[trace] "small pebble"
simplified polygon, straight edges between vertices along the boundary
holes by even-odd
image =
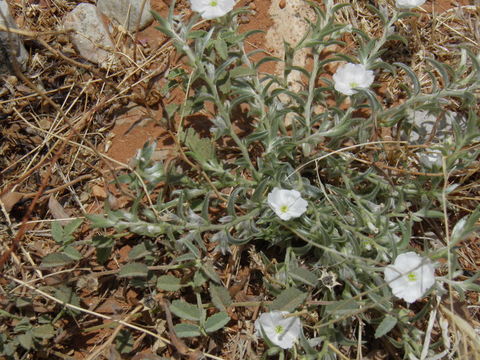
[[[239,21],[241,24],[245,24],[250,22],[249,16],[247,15],[241,15]]]

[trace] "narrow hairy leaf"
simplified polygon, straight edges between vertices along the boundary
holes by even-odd
[[[381,337],[386,334],[391,330],[394,328],[397,323],[397,318],[387,315],[381,322],[378,326],[375,332],[375,338],[377,338]]]

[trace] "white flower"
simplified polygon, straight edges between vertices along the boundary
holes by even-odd
[[[333,76],[335,90],[336,90],[346,95],[352,95],[358,92],[352,89],[354,88],[367,88],[373,83],[374,79],[374,74],[372,70],[367,70],[365,65],[359,64],[348,63],[339,67],[336,72]]]
[[[202,18],[208,20],[223,16],[232,10],[235,4],[235,0],[190,0],[191,4],[191,8],[192,10],[201,14]]]
[[[421,298],[425,294],[427,290],[433,286],[435,282],[434,267],[429,259],[423,258],[414,252],[410,252],[399,255],[396,259],[393,265],[388,265],[384,271],[385,279],[391,288],[394,295],[405,300],[407,303],[412,303]]]
[[[396,5],[398,8],[405,9],[409,9],[417,7],[422,5],[427,1],[425,0],[396,0]]]
[[[268,204],[279,217],[283,220],[289,220],[300,216],[307,210],[308,202],[302,198],[300,193],[295,190],[287,190],[278,188],[274,188],[268,195]]]
[[[256,335],[266,338],[274,344],[284,349],[291,348],[300,335],[301,329],[301,325],[300,318],[294,316],[285,318],[284,315],[288,315],[290,312],[282,311],[272,311],[270,312],[261,314],[259,318],[255,322]]]

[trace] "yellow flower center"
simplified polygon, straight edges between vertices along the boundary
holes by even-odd
[[[355,88],[359,86],[359,84],[355,82],[352,82],[349,84],[351,88]]]
[[[276,332],[274,333],[281,334],[285,331],[284,330],[283,326],[279,325],[277,325],[274,330]]]
[[[288,210],[288,206],[286,205],[282,205],[281,207],[280,205],[280,210],[282,213],[286,213]]]
[[[218,2],[214,0],[210,2],[210,6],[212,6],[213,7],[218,5]]]
[[[412,281],[416,281],[417,279],[417,278],[416,274],[412,273],[409,273],[407,276],[408,280],[414,282]]]

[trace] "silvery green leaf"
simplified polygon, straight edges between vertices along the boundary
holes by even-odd
[[[186,302],[182,300],[174,300],[171,304],[170,308],[171,312],[182,319],[196,321],[200,321],[202,316],[202,312],[197,306]]]
[[[108,218],[103,215],[87,214],[86,216],[90,221],[92,223],[92,227],[97,228],[106,228],[115,226],[115,224],[119,221]]]
[[[331,304],[327,305],[325,309],[326,313],[333,315],[343,315],[355,313],[357,311],[363,306],[365,305],[365,302],[362,302],[351,299],[348,299],[344,300],[336,301]]]
[[[40,267],[44,268],[62,266],[69,264],[75,261],[74,259],[73,259],[69,256],[63,253],[51,253],[53,254],[49,254],[43,258]]]
[[[72,246],[68,246],[64,248],[63,253],[73,260],[76,261],[81,260],[83,256],[82,255],[81,253]]]
[[[31,350],[33,347],[33,336],[31,332],[32,331],[27,331],[26,333],[18,335],[17,338],[18,341],[21,346],[26,350]]]
[[[176,325],[175,324],[174,328],[176,335],[181,338],[188,337],[194,337],[199,336],[202,334],[198,325],[183,323],[181,323]]]
[[[119,272],[118,277],[122,278],[125,277],[147,277],[148,273],[148,266],[142,263],[137,263],[133,262],[125,265],[121,267]]]
[[[221,252],[223,256],[224,255],[228,253],[231,253],[231,250],[229,246],[229,238],[228,233],[224,230],[222,230],[214,234],[210,240],[210,242],[219,244],[215,247],[215,252]]]
[[[229,291],[224,286],[220,285],[219,286],[215,285],[211,285],[209,288],[210,295],[212,300],[212,302],[218,309],[222,311],[226,311],[226,308],[230,306],[232,304],[232,300]]]
[[[228,216],[224,216],[218,219],[219,222],[223,224],[231,222],[234,218],[233,216],[227,215]],[[211,241],[213,242],[217,241],[215,239],[214,241],[212,237]]]
[[[45,339],[49,339],[55,336],[55,330],[51,324],[45,324],[32,328],[32,333],[35,338]]]
[[[291,287],[282,291],[272,303],[270,306],[270,310],[278,310],[292,312],[304,302],[308,294],[301,291],[293,287]]]
[[[32,327],[28,318],[24,317],[15,324],[14,331],[18,333],[19,332],[25,332],[31,329]]]
[[[66,224],[64,228],[64,232],[67,236],[73,234],[83,222],[83,219],[79,218],[81,219],[75,219]]]
[[[158,277],[156,287],[159,289],[167,291],[176,291],[180,289],[182,287],[180,279],[172,275],[165,275]]]
[[[202,286],[207,283],[208,279],[207,274],[206,276],[205,272],[200,270],[201,271],[196,271],[193,278],[193,286],[196,288],[198,288]]]
[[[201,264],[202,271],[213,281],[218,284],[221,284],[221,280],[214,268],[212,264],[209,262],[205,262]]]
[[[205,323],[204,327],[206,332],[209,333],[214,332],[221,329],[231,320],[227,313],[223,312],[219,312],[209,317],[205,322]]]
[[[378,326],[375,332],[375,338],[379,338],[383,336],[393,329],[397,323],[397,318],[387,315],[381,322]]]
[[[227,43],[224,40],[220,39],[216,39],[214,43],[216,51],[217,51],[222,60],[227,60],[228,56],[228,47]]]
[[[195,245],[192,241],[195,237],[195,233],[189,233],[189,234],[180,239],[179,242],[185,246],[197,259],[201,258],[201,253],[200,251]]]
[[[51,229],[51,233],[54,240],[58,243],[63,243],[64,237],[64,233],[63,228],[60,223],[59,221],[54,221],[52,224]]]
[[[187,221],[188,221],[190,225],[196,225],[198,226],[203,225],[207,223],[206,220],[197,214],[191,209],[189,209],[189,212],[187,216]]]
[[[149,245],[147,248],[147,242],[142,242],[142,243],[135,246],[131,249],[127,257],[131,260],[137,260],[145,257],[149,255],[151,255],[151,250]]]
[[[54,292],[54,297],[63,302],[66,303],[77,306],[80,306],[80,299],[73,290],[73,289],[65,285],[60,285],[62,286],[57,287]],[[75,311],[71,310],[73,311],[71,312],[77,312]]]
[[[291,278],[295,280],[299,281],[310,286],[311,286],[315,287],[318,283],[318,277],[312,272],[302,267],[292,267],[294,268],[290,268],[288,273]]]

